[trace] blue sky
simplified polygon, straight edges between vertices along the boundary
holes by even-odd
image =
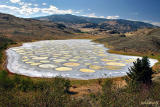
[[[115,19],[125,19],[142,21],[154,24],[160,26],[160,0],[0,0],[0,12],[12,14],[19,17],[26,17],[24,18],[33,17],[44,16],[54,14],[71,14],[83,16],[94,17],[100,18]]]

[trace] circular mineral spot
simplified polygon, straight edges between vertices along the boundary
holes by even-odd
[[[24,53],[26,51],[20,50],[15,52],[19,53]]]
[[[64,59],[55,59],[57,60],[53,60],[53,61],[58,63],[67,61]]]
[[[106,65],[118,66],[125,66],[125,64],[116,62],[109,62],[105,64],[108,64]]]
[[[98,56],[106,56],[106,54],[98,54]]]
[[[72,67],[76,66],[79,66],[81,64],[77,63],[65,63],[62,65],[71,67],[74,66]]]
[[[121,59],[115,58],[112,60],[119,61]]]
[[[56,68],[55,70],[60,71],[71,71],[72,69],[73,68],[65,67],[58,67],[60,68]]]
[[[101,59],[101,61],[110,62],[110,61],[114,61],[116,60],[105,59]]]
[[[53,54],[53,56],[61,56],[61,54]]]
[[[77,62],[79,60],[73,59],[69,59],[69,61],[73,62]]]
[[[42,64],[38,66],[41,68],[47,68],[45,69],[50,68],[56,68],[58,66],[51,64]]]
[[[27,59],[29,57],[24,57],[26,56],[22,57],[23,59]]]
[[[104,66],[104,68],[106,68],[108,70],[118,70],[122,69],[122,66],[112,66],[108,65],[110,66]]]
[[[134,62],[136,60],[134,59],[129,59],[124,61],[128,62]]]
[[[102,68],[101,66],[94,65],[90,65],[89,68],[91,69],[98,70]]]
[[[42,64],[40,63],[32,63],[29,65],[36,66]]]
[[[17,51],[21,49],[18,48],[12,48],[12,50]]]
[[[30,64],[35,62],[24,62],[28,64]]]
[[[89,69],[88,69],[80,69],[81,72],[85,72],[92,73],[96,71]]]
[[[81,58],[79,57],[73,57],[73,58],[78,60],[79,59]]]
[[[51,61],[46,60],[42,60],[39,62],[44,63],[49,63]]]
[[[31,59],[37,60],[41,60],[48,59],[48,57],[35,57]]]
[[[39,55],[42,57],[47,57],[49,55]]]

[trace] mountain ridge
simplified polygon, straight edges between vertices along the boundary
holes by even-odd
[[[59,15],[61,14],[57,14],[53,15],[40,17],[33,18],[39,20],[51,21],[49,22],[63,23],[63,24],[71,26],[74,25],[73,27],[76,28],[88,28],[106,30],[106,31],[111,30],[122,33],[124,33],[139,30],[137,29],[150,28],[157,28],[159,27],[148,23],[147,23],[139,21],[133,21],[122,19],[111,19],[97,18],[93,18],[89,17],[79,16],[69,14]]]

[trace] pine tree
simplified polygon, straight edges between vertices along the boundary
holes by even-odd
[[[142,74],[143,79],[142,77],[142,82],[146,84],[151,84],[152,82],[152,76],[153,72],[151,67],[150,66],[150,62],[148,58],[149,57],[144,57],[143,56],[142,61],[143,75]]]
[[[136,62],[133,62],[133,66],[129,68],[129,73],[127,73],[128,77],[133,81],[138,83],[142,83],[148,85],[152,83],[152,76],[153,72],[151,66],[150,68],[150,63],[148,57],[143,57],[141,61],[139,58],[138,58]]]

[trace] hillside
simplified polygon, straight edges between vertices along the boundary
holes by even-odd
[[[67,14],[63,15],[55,15],[40,17],[34,18],[40,20],[44,20],[53,22],[64,23],[67,25],[81,29],[82,28],[90,28],[98,30],[109,31],[114,31],[119,33],[123,33],[127,32],[134,31],[141,28],[155,28],[156,26],[146,23],[137,21],[132,21],[120,19],[110,19],[98,18],[94,18],[78,16]]]
[[[51,39],[57,39],[64,38],[65,35],[65,38],[69,37],[74,36],[75,33],[79,33],[81,31],[71,28],[65,26],[65,25],[52,22],[42,21],[37,20],[33,19],[29,19],[19,18],[8,14],[4,14],[0,13],[0,35],[11,39],[17,41],[29,41],[34,40]]]
[[[105,36],[107,37],[100,39],[98,39],[95,41],[103,43],[109,46],[112,50],[119,51],[127,53],[138,53],[145,54],[147,53],[152,54],[156,54],[160,52],[159,47],[160,49],[160,28],[155,28],[157,29],[139,29],[138,31],[127,33],[124,35],[115,35]]]

